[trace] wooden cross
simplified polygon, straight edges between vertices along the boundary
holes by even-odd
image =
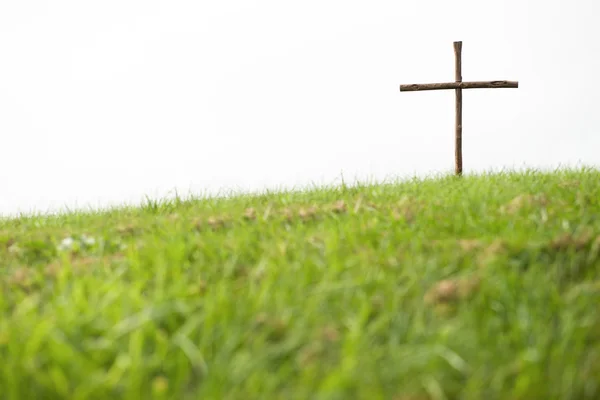
[[[456,99],[456,113],[455,136],[455,171],[456,175],[462,175],[462,89],[485,88],[518,88],[518,81],[486,81],[462,82],[461,67],[461,61],[462,41],[453,42],[455,57],[455,82],[426,84],[406,84],[400,85],[400,91],[417,91],[428,90],[455,89]]]

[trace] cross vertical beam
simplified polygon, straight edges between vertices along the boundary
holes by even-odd
[[[455,147],[455,174],[461,177],[463,168],[462,157],[462,89],[489,88],[518,88],[518,81],[484,81],[462,82],[462,41],[453,42],[455,57],[455,82],[424,84],[404,84],[400,85],[400,91],[412,91],[433,90],[454,89],[456,98]]]
[[[455,104],[456,108],[455,123],[455,175],[462,175],[462,88],[457,88],[455,91],[456,97]],[[462,41],[453,42],[455,57],[455,81],[458,83],[462,82],[462,75],[461,71],[462,67]]]

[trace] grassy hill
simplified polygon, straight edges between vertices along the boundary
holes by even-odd
[[[0,399],[399,399],[600,399],[600,172],[587,169],[418,180],[396,184],[334,188],[222,199],[150,202],[143,207],[45,217],[25,217],[0,221]]]

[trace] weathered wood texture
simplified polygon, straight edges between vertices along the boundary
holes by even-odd
[[[404,92],[407,91],[420,91],[431,90],[454,89],[471,89],[484,88],[488,89],[497,88],[518,88],[518,81],[503,81],[483,81],[461,82],[434,83],[426,84],[404,84],[400,85],[400,91]]]
[[[455,117],[456,121],[455,126],[455,175],[462,175],[462,88],[455,89],[456,99],[456,112]],[[462,73],[461,75],[462,58],[461,54],[462,50],[462,41],[454,42],[455,62],[455,81],[458,83],[462,83]]]

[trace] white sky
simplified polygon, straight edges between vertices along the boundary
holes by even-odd
[[[398,84],[452,81],[454,76],[453,40],[463,40],[463,80],[519,80],[519,89],[481,89],[463,91],[463,144],[465,173],[505,168],[600,165],[600,82],[595,75],[600,69],[600,3],[596,0],[552,0],[487,2],[471,0],[390,1],[308,0],[294,2],[282,0],[157,1],[149,0],[1,0],[0,5],[0,214],[141,202],[144,196],[165,196],[176,188],[180,194],[290,187],[298,185],[339,183],[342,172],[346,181],[453,172],[454,161],[454,91],[399,93]]]

